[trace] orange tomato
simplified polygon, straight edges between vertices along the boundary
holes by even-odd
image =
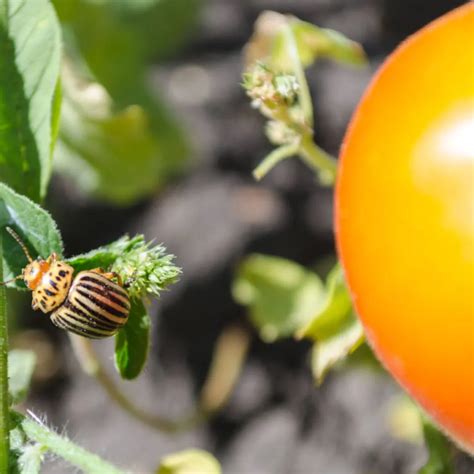
[[[361,101],[351,122],[342,148],[336,194],[335,228],[338,249],[356,309],[365,328],[368,340],[387,369],[436,422],[465,448],[474,451],[474,3],[469,3],[438,19],[409,38],[391,55],[376,75]]]

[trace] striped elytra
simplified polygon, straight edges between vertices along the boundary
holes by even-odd
[[[48,313],[54,310],[50,317],[52,321],[56,326],[84,337],[98,339],[112,336],[127,322],[130,310],[130,303],[127,291],[122,287],[121,283],[115,283],[114,279],[120,280],[115,273],[108,273],[100,268],[80,272],[73,278],[74,268],[59,259],[55,252],[46,259],[38,258],[34,260],[31,256],[26,246],[17,234],[11,228],[5,227],[8,232],[22,248],[29,262],[25,267],[21,274],[8,281],[0,283],[4,285],[18,279],[23,279],[26,285],[32,292],[32,309]]]
[[[68,294],[63,304],[51,314],[51,320],[57,326],[63,329],[88,338],[99,339],[114,335],[127,321],[130,309],[130,303],[128,295],[124,288],[110,279],[109,275],[98,269],[97,270],[81,271],[74,279]]]

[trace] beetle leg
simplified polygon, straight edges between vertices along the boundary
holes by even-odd
[[[89,271],[94,272],[100,274],[106,278],[110,280],[116,280],[119,285],[119,286],[123,286],[123,281],[121,277],[115,272],[107,272],[103,269],[99,267],[94,269],[89,270]]]
[[[119,286],[123,287],[123,281],[120,275],[115,272],[107,272],[102,275],[109,279],[113,280],[114,279],[116,280]]]

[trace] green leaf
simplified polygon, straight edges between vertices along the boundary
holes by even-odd
[[[161,187],[171,175],[181,168],[180,160],[181,152],[175,153],[174,147],[179,143],[179,139],[172,134],[173,144],[168,147],[165,142],[169,138],[160,136],[166,125],[160,124],[160,134],[155,133],[151,118],[144,108],[138,105],[129,106],[117,112],[111,99],[102,86],[97,83],[81,81],[74,77],[75,72],[71,70],[63,75],[63,106],[60,131],[55,163],[58,171],[75,181],[82,192],[92,195],[115,204],[126,205],[147,196]],[[178,160],[171,163],[169,158]]]
[[[27,259],[19,245],[5,230],[5,226],[11,226],[20,236],[29,250],[33,258],[37,255],[46,258],[55,251],[61,257],[63,250],[61,237],[57,227],[50,214],[27,198],[18,194],[4,184],[0,183],[0,229],[2,233],[2,237],[4,264],[4,277],[6,281],[20,274],[22,270],[27,263]],[[20,288],[25,287],[16,282],[9,286]]]
[[[84,192],[119,205],[132,203],[158,189],[169,179],[182,172],[186,164],[189,153],[188,145],[179,123],[168,109],[148,87],[149,63],[174,52],[190,30],[197,16],[200,0],[166,0],[143,2],[105,0],[100,2],[80,0],[57,0],[55,4],[67,32],[68,58],[76,71],[81,65],[81,71],[92,87],[82,87],[84,94],[79,103],[91,97],[88,91],[96,94],[100,87],[110,102],[107,114],[98,118],[89,113],[94,104],[85,104],[82,110],[69,110],[61,125],[61,138],[64,146],[57,155],[59,171],[79,181],[80,187]],[[78,109],[77,102],[69,106]]]
[[[17,417],[14,415],[10,415],[10,443],[9,464],[10,470],[12,474],[20,474],[21,470],[19,464],[19,459],[21,455],[21,449],[25,446],[26,442],[26,437],[17,422]]]
[[[116,261],[119,256],[122,256],[127,253],[138,245],[143,245],[144,241],[143,235],[138,235],[131,239],[128,236],[124,236],[112,243],[98,248],[86,253],[75,256],[67,259],[67,263],[73,267],[76,272],[100,267],[101,268],[108,269]]]
[[[306,324],[314,313],[319,309],[324,301],[324,293],[323,286],[318,276],[295,263],[281,258],[256,254],[248,257],[243,261],[237,270],[237,275],[233,284],[233,296],[238,303],[249,307],[250,316],[252,321],[259,330],[263,340],[270,342],[279,338],[291,336],[297,330]]]
[[[59,72],[60,54],[60,28],[54,11],[48,0],[19,0],[2,2],[0,12],[0,102],[0,179],[19,192],[37,201],[45,195],[51,172],[52,131],[51,133],[53,101]]]
[[[388,407],[388,419],[391,435],[403,441],[421,445],[423,441],[423,434],[422,413],[420,409],[412,399],[405,394],[400,394],[392,399]]]
[[[18,425],[18,418],[15,413],[16,412],[11,412],[10,419],[10,450],[18,450],[25,444],[26,438],[22,430]]]
[[[444,435],[429,421],[423,416],[423,432],[428,452],[428,459],[426,463],[418,472],[418,474],[455,474],[452,458],[450,450],[450,446]]]
[[[291,47],[288,43],[287,29],[289,28],[293,36],[299,59],[304,67],[312,65],[318,58],[323,57],[347,64],[362,65],[366,63],[367,59],[361,45],[349,39],[337,31],[319,27],[290,15],[284,15],[271,11],[262,13],[256,23],[255,32],[247,48],[247,64],[250,65],[258,61],[262,61],[275,70],[282,72],[293,72],[293,62],[290,52]]]
[[[142,13],[143,11],[147,11],[163,0],[122,0],[119,2],[112,0],[99,0],[103,5],[108,3],[109,7],[115,10],[120,13],[126,14],[135,13]],[[94,4],[98,4],[97,0],[82,0],[87,3]]]
[[[60,79],[58,79],[55,90],[53,100],[52,112],[51,121],[51,154],[53,154],[54,149],[58,136],[59,132],[61,112],[62,98],[62,90],[61,83]]]
[[[36,356],[32,351],[24,350],[9,350],[8,363],[9,392],[13,404],[19,403],[25,399],[28,392],[34,370],[36,363]]]
[[[41,471],[41,465],[47,452],[47,448],[40,444],[33,444],[31,445],[26,445],[22,448],[21,453],[17,461],[19,469],[21,474],[39,474]]]
[[[190,449],[169,455],[163,458],[157,471],[157,474],[221,474],[221,468],[218,461],[209,453],[205,451],[196,449]]]
[[[315,341],[329,337],[338,332],[340,328],[352,319],[352,303],[346,286],[342,269],[338,264],[329,273],[327,280],[327,287],[324,304],[315,312],[307,325],[300,331],[299,336],[312,339]]]
[[[322,383],[326,374],[330,368],[347,357],[351,353],[357,349],[364,340],[364,334],[363,329],[358,320],[354,317],[352,321],[333,335],[329,337],[320,339],[313,347],[312,352],[312,369],[313,375],[318,384]]]
[[[312,370],[317,383],[322,383],[326,372],[337,363],[343,360],[364,342],[364,332],[353,310],[351,300],[346,286],[342,269],[338,264],[328,274],[324,302],[306,326],[298,333],[298,337],[312,339],[315,343],[312,354]]]
[[[132,299],[129,319],[127,323],[118,333],[115,337],[115,365],[122,378],[130,380],[136,378],[142,370],[146,362],[148,356],[150,341],[150,332],[151,322],[147,311],[142,301],[137,299]]]
[[[361,45],[349,39],[337,31],[320,27],[293,17],[290,22],[291,26],[296,42],[301,61],[305,67],[311,66],[317,58],[324,57],[346,64],[359,65],[366,64],[367,59]],[[278,54],[276,50],[279,46],[275,46],[274,55]]]
[[[120,107],[133,104],[144,104],[140,101],[144,83],[140,83],[145,77],[149,60],[156,61],[176,51],[190,33],[198,17],[201,0],[146,0],[148,8],[144,1],[128,0],[123,1],[109,0],[96,1],[76,0],[54,0],[55,5],[62,23],[67,27],[69,34],[66,38],[71,40],[93,75],[107,90]]]

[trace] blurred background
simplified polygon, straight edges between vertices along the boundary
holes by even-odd
[[[426,451],[410,430],[409,416],[404,416],[400,389],[376,367],[354,361],[331,373],[321,387],[315,387],[309,366],[309,344],[289,340],[265,345],[248,322],[245,309],[232,301],[231,288],[236,266],[250,251],[278,255],[312,267],[334,259],[332,224],[332,191],[315,184],[313,173],[297,160],[284,161],[259,184],[254,181],[250,172],[271,149],[263,130],[264,120],[250,105],[241,86],[242,48],[251,35],[254,21],[264,9],[276,10],[340,32],[363,45],[371,61],[367,67],[355,69],[323,61],[308,72],[316,118],[316,142],[336,156],[351,113],[376,68],[401,40],[434,18],[464,2],[456,0],[56,0],[55,5],[64,29],[63,109],[54,176],[47,203],[63,234],[68,256],[108,243],[124,233],[144,233],[147,238],[163,242],[183,269],[181,281],[152,305],[153,345],[147,368],[136,382],[121,382],[127,394],[141,407],[155,413],[178,418],[192,409],[208,370],[217,336],[231,323],[237,323],[251,333],[250,351],[240,378],[227,406],[210,422],[176,436],[156,432],[129,417],[110,401],[97,383],[81,372],[65,335],[50,324],[49,319],[29,309],[30,295],[10,295],[16,314],[12,346],[34,348],[40,363],[28,407],[84,446],[137,473],[152,472],[164,454],[195,446],[210,451],[221,461],[225,474],[289,474],[293,473],[364,474],[412,473],[424,463]],[[109,370],[113,374],[113,340],[95,344]],[[50,473],[72,472],[71,468],[53,459],[43,468]],[[473,472],[474,464],[459,454],[458,472]]]

